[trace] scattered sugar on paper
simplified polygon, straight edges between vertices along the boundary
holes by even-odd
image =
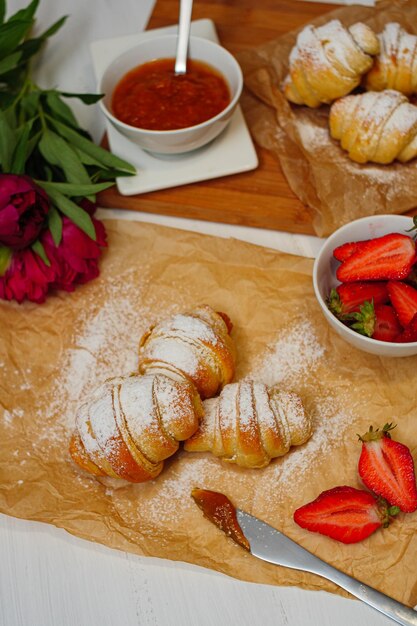
[[[313,324],[308,321],[300,321],[280,334],[274,342],[266,348],[266,352],[256,359],[248,375],[253,380],[271,386],[277,383],[284,383],[290,385],[302,380],[324,355],[326,349],[320,343],[315,333]]]
[[[106,379],[119,375],[128,374],[137,369],[137,353],[140,336],[154,322],[181,309],[181,292],[176,306],[164,308],[150,296],[144,297],[148,289],[147,268],[143,266],[140,278],[128,268],[120,277],[118,281],[97,285],[96,290],[104,289],[103,305],[97,309],[97,293],[94,289],[85,300],[85,305],[71,340],[72,347],[67,349],[58,375],[51,385],[47,400],[36,409],[36,416],[39,420],[38,440],[33,442],[34,448],[38,444],[55,446],[68,437],[74,426],[76,409],[82,399]],[[17,406],[3,413],[3,424],[7,427],[11,426],[14,419],[23,417],[23,409]],[[51,419],[55,429],[51,429]],[[28,387],[25,380],[24,387]]]

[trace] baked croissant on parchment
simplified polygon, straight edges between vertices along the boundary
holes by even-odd
[[[202,403],[193,385],[186,381],[178,382],[160,374],[143,376],[135,375],[110,379],[100,386],[90,398],[80,406],[76,418],[76,429],[71,440],[70,449],[71,456],[77,464],[95,476],[107,476],[124,479],[131,482],[143,482],[154,478],[159,475],[163,468],[163,461],[174,454],[178,450],[179,442],[189,438],[196,430],[203,413]]]
[[[373,91],[381,91],[385,89],[393,89],[399,91],[405,95],[409,96],[417,92],[417,36],[407,32],[397,23],[387,23],[384,29],[378,36],[380,44],[380,53],[375,57],[374,64],[364,79],[365,89]]]
[[[329,117],[330,133],[333,138],[340,141],[342,148],[347,151],[350,159],[361,164],[371,162],[382,164],[389,164],[396,159],[402,162],[411,161],[417,154],[417,106],[412,105],[404,95],[395,90],[385,90],[381,92],[367,92],[362,94],[346,96],[332,104]]]
[[[274,458],[286,454],[292,445],[299,445],[308,440],[312,431],[310,417],[305,413],[300,397],[294,393],[281,390],[278,386],[268,387],[261,383],[245,380],[225,386],[219,397],[207,400],[203,403],[205,414],[196,433],[184,443],[184,449],[191,452],[203,452],[208,451],[228,462],[247,468],[263,468]]]
[[[347,28],[338,20],[333,20],[317,28],[311,25],[306,26],[298,35],[296,43],[290,54],[289,61],[289,72],[283,83],[283,91],[287,99],[296,104],[302,104],[312,107],[317,107],[324,103],[329,103],[349,93],[360,84],[363,75],[370,70],[373,63],[373,56],[379,53],[379,44],[377,36],[367,25],[359,22]]]
[[[212,397],[226,384],[232,380],[235,372],[235,350],[234,343],[230,336],[232,325],[226,314],[217,312],[207,305],[201,305],[189,312],[175,315],[152,327],[141,339],[139,351],[139,372],[144,373],[152,373],[161,372],[179,379],[186,379],[193,383],[202,398]]]

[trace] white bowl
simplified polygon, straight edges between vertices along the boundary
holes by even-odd
[[[336,270],[340,263],[333,256],[333,249],[347,242],[364,240],[385,235],[394,232],[410,235],[404,231],[413,227],[412,218],[403,216],[391,215],[377,215],[356,220],[342,227],[336,231],[326,240],[315,261],[313,271],[313,283],[315,294],[326,319],[331,326],[342,338],[355,347],[363,351],[380,356],[399,357],[417,355],[417,342],[403,343],[386,342],[373,339],[357,333],[346,326],[331,313],[326,304],[326,300],[331,290],[341,283],[336,279]]]
[[[178,154],[188,152],[199,148],[213,140],[226,128],[237,105],[243,88],[243,78],[241,69],[235,58],[224,48],[218,44],[206,39],[197,37],[190,37],[189,51],[189,58],[201,61],[211,66],[221,73],[229,86],[231,97],[229,105],[217,115],[202,123],[191,127],[176,130],[160,131],[137,128],[129,125],[117,119],[112,113],[111,102],[114,89],[119,81],[127,72],[144,63],[161,58],[174,58],[176,53],[177,35],[166,35],[151,39],[147,39],[125,52],[111,62],[103,74],[98,86],[99,92],[105,94],[100,103],[103,112],[112,125],[121,133],[144,149],[157,154]]]

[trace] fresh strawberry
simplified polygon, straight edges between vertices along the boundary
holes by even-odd
[[[347,316],[345,316],[345,320],[350,319],[356,320],[351,324],[351,328],[359,333],[377,340],[391,342],[395,342],[398,335],[402,332],[402,328],[398,320],[395,310],[390,305],[380,304],[374,307],[373,302],[365,302],[360,308],[359,312],[353,312]]]
[[[334,258],[342,262],[344,261],[354,253],[358,251],[363,244],[367,243],[368,239],[363,241],[353,242],[348,242],[334,249],[333,254]]]
[[[402,333],[399,334],[395,340],[395,341],[400,343],[417,342],[417,314],[415,314],[411,321],[405,328]]]
[[[397,507],[388,507],[386,502],[380,501],[372,494],[366,491],[347,486],[339,486],[323,492],[313,501],[297,509],[294,514],[294,521],[302,528],[325,535],[347,544],[358,542],[366,538],[382,526],[389,526],[390,518],[399,512]]]
[[[395,342],[402,329],[395,311],[390,305],[379,305],[375,307],[375,319],[376,317],[375,328],[371,338],[382,341]]]
[[[367,433],[359,438],[362,443],[362,448],[358,466],[359,474],[364,484],[375,493],[383,497],[392,505],[398,506],[403,512],[414,512],[417,508],[417,490],[413,458],[407,446],[391,439],[390,431],[396,426],[386,423],[382,430],[373,430],[372,425]]]
[[[387,288],[390,300],[392,305],[396,311],[401,325],[405,328],[411,321],[414,316],[417,312],[417,289],[406,283],[395,281],[389,281],[387,284]]]
[[[416,259],[416,249],[414,239],[399,233],[392,233],[387,235],[367,241],[341,264],[336,272],[337,279],[341,282],[347,282],[373,280],[401,280],[407,277]]]
[[[366,301],[373,301],[374,305],[382,304],[389,301],[387,286],[387,282],[369,281],[363,282],[343,283],[337,286],[336,289],[332,289],[328,301],[328,308],[338,317],[342,317],[346,314],[355,311],[359,311],[361,305]]]

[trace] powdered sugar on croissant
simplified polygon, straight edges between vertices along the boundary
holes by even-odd
[[[185,381],[179,382],[162,375],[135,376],[119,377],[108,380],[96,390],[90,398],[80,406],[76,418],[76,428],[70,444],[70,453],[76,463],[89,472],[97,476],[109,476],[135,482],[142,482],[157,477],[163,468],[163,461],[178,451],[179,443],[192,435],[197,428],[203,413],[201,401],[193,385]]]
[[[363,75],[371,68],[373,61],[373,56],[379,52],[379,43],[376,35],[368,26],[362,23],[357,23],[347,28],[338,20],[333,20],[317,28],[311,25],[306,26],[299,34],[295,45],[290,54],[289,61],[289,72],[283,83],[283,91],[288,100],[297,104],[304,104],[310,107],[317,107],[324,103],[329,103],[349,93],[360,84]]]
[[[365,79],[365,86],[367,90],[376,91],[381,91],[385,89],[393,89],[399,91],[405,95],[409,96],[417,92],[417,36],[409,33],[398,24],[393,22],[385,25],[384,29],[378,36],[380,44],[380,52]]]
[[[233,341],[230,336],[231,322],[225,314],[216,312],[209,305],[202,305],[189,312],[175,315],[151,328],[143,337],[140,343],[139,356],[139,369],[140,373],[161,372],[179,379],[184,378],[192,382],[202,397],[207,398],[216,394],[223,386],[231,381],[234,375],[235,367],[235,349]]]
[[[219,397],[207,400],[203,403],[205,413],[199,428],[193,436],[185,442],[184,448],[191,452],[201,452],[208,451],[228,462],[247,468],[260,468],[266,466],[272,459],[286,454],[292,445],[299,445],[307,441],[312,432],[311,421],[305,412],[300,398],[295,393],[282,390],[277,386],[269,388],[265,385],[247,380],[226,385]]]
[[[347,151],[350,159],[359,163],[373,162],[381,164],[389,164],[396,159],[402,162],[407,162],[417,156],[417,106],[412,105],[404,95],[395,90],[385,90],[381,92],[368,92],[357,95],[350,95],[337,101],[331,106],[329,120],[331,137],[340,141],[342,148]]]

